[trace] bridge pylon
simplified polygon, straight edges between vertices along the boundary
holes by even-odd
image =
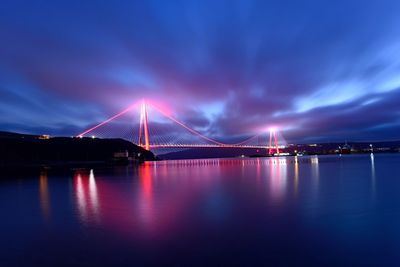
[[[278,154],[280,153],[279,148],[277,133],[276,132],[277,130],[273,128],[271,128],[270,131],[269,138],[268,155],[273,155],[275,149],[275,153]]]
[[[141,106],[140,120],[139,133],[139,146],[140,146],[147,150],[150,150],[149,134],[148,121],[148,116],[147,109],[145,101],[144,100]]]

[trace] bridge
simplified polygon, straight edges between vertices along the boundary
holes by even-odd
[[[191,127],[172,116],[170,112],[152,103],[142,101],[132,105],[102,122],[78,134],[77,137],[124,138],[142,147],[147,150],[162,150],[166,149],[175,151],[193,148],[221,149],[228,148],[265,150],[268,155],[280,154],[281,150],[286,147],[286,143],[283,137],[275,127],[256,134],[240,142],[234,143],[226,143],[218,141],[203,134],[198,130]],[[150,121],[150,113],[152,116]]]

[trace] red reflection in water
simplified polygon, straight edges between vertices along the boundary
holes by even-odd
[[[179,227],[179,213],[184,212],[185,208],[196,190],[201,187],[191,186],[185,190],[180,190],[179,186],[174,190],[159,191],[156,197],[154,194],[154,186],[156,179],[160,183],[168,186],[172,184],[183,182],[172,179],[170,173],[177,170],[162,166],[156,171],[156,163],[144,163],[138,167],[138,178],[134,177],[126,183],[113,182],[112,180],[104,179],[96,180],[92,171],[89,176],[83,171],[77,171],[74,177],[74,189],[75,201],[79,217],[82,223],[89,224],[93,222],[99,222],[109,228],[122,233],[131,233],[137,236],[145,235],[147,237],[161,238],[173,233],[173,227]]]
[[[151,169],[151,167],[149,162],[145,162],[139,169],[139,175],[141,183],[142,191],[146,198],[146,199],[151,200],[152,196],[153,186],[153,184],[150,167]]]
[[[150,162],[144,162],[139,168],[139,173],[140,191],[138,195],[138,199],[137,202],[139,206],[139,216],[141,223],[142,228],[149,230],[154,226],[155,209],[153,201],[153,180],[151,167]]]
[[[193,210],[193,207],[204,201],[217,200],[225,197],[227,193],[224,188],[224,183],[234,182],[238,174],[237,170],[242,169],[242,178],[249,179],[264,180],[263,177],[268,177],[270,194],[274,200],[280,200],[284,197],[286,190],[287,168],[285,159],[254,159],[250,160],[230,159],[213,159],[209,160],[181,160],[165,162],[148,162],[135,167],[129,167],[132,174],[127,180],[122,177],[97,177],[93,172],[77,171],[73,178],[74,197],[80,220],[85,224],[98,223],[110,230],[123,235],[146,239],[157,240],[169,238],[188,225],[186,220],[193,220],[192,216],[200,216],[198,211]],[[215,207],[218,213],[220,203],[216,203]],[[231,186],[226,190],[232,190]]]
[[[173,162],[146,162],[139,166],[138,172],[139,176],[139,190],[136,205],[136,216],[139,220],[141,229],[157,238],[164,238],[175,233],[179,228],[179,226],[191,202],[196,198],[196,194],[202,191],[207,182],[207,178],[212,177],[210,172],[216,171],[203,166],[203,162],[199,161],[197,166],[194,161],[186,160]],[[157,194],[155,194],[155,185],[157,188]]]
[[[285,197],[287,182],[287,162],[285,158],[273,158],[268,160],[269,165],[270,177],[269,176],[270,182],[270,193],[271,197],[275,200],[280,200]]]

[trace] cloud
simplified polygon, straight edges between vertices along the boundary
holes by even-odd
[[[247,136],[264,130],[271,125],[281,127],[291,141],[372,138],[396,138],[398,133],[398,111],[393,102],[400,102],[399,89],[400,51],[398,1],[337,1],[329,3],[317,1],[182,1],[98,1],[94,4],[79,1],[57,2],[5,1],[0,12],[0,82],[0,109],[2,113],[0,123],[1,130],[38,131],[69,135],[77,128],[95,124],[138,100],[145,98],[169,106],[180,120],[207,135],[228,140]],[[363,112],[371,112],[373,116],[362,116]]]

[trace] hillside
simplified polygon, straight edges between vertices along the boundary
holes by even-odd
[[[154,154],[128,141],[121,139],[104,139],[56,137],[47,139],[40,136],[28,135],[0,132],[0,166],[14,165],[45,164],[73,162],[112,162],[115,152],[123,152],[127,151],[130,157],[140,158],[142,160],[155,160]]]

